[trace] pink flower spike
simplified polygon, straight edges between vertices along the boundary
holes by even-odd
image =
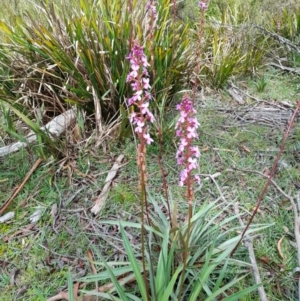
[[[179,143],[178,148],[176,155],[177,164],[183,167],[179,177],[179,186],[190,185],[194,180],[199,183],[200,179],[198,176],[193,176],[192,180],[192,174],[193,170],[197,169],[198,165],[197,158],[200,157],[200,153],[198,147],[193,145],[194,139],[198,139],[197,129],[199,125],[195,116],[197,111],[194,109],[193,102],[189,98],[187,94],[185,94],[182,99],[181,103],[176,106],[176,109],[179,110],[180,115],[175,127],[176,131],[176,135],[179,139]],[[187,189],[190,191],[191,187]],[[191,194],[188,196],[191,197]]]

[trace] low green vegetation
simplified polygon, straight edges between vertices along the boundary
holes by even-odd
[[[99,300],[147,300],[147,288],[154,300],[259,300],[246,246],[242,243],[233,257],[228,257],[243,229],[241,222],[247,224],[279,150],[290,114],[299,98],[299,69],[300,5],[294,1],[287,1],[286,5],[272,1],[211,0],[203,20],[196,1],[175,2],[168,0],[158,0],[157,28],[152,32],[145,1],[38,1],[28,2],[15,0],[11,2],[4,0],[0,26],[0,147],[24,140],[30,129],[38,135],[38,142],[0,159],[0,208],[10,197],[39,157],[44,160],[3,213],[14,212],[14,218],[0,224],[0,282],[1,300],[43,300],[68,290],[62,298],[75,300],[76,282],[80,282],[79,295],[98,295]],[[269,300],[298,300],[297,248],[295,244],[293,212],[290,203],[279,189],[294,197],[300,185],[300,136],[297,118],[273,179],[278,186],[271,184],[250,229],[255,255],[263,285]],[[151,109],[155,115],[155,121],[149,130],[154,142],[147,147],[147,173],[148,211],[143,211],[141,205],[141,181],[136,160],[136,143],[128,117],[133,111],[126,102],[133,92],[127,80],[130,64],[126,59],[134,41],[143,45],[149,64],[148,68],[152,95]],[[177,117],[174,108],[185,92],[197,89],[195,106],[200,127],[198,144],[201,154],[199,160],[201,184],[195,188],[191,227],[187,221],[188,206],[184,189],[178,186],[179,168],[175,163],[176,141],[174,127]],[[77,110],[76,125],[71,124],[62,136],[53,141],[39,128],[63,112],[75,106]],[[120,153],[125,156],[112,182],[100,213],[93,215],[90,210],[103,191],[109,173]],[[141,220],[143,215],[149,221],[144,231],[146,247],[143,255]],[[165,171],[169,194],[169,205],[162,183],[162,165]],[[141,273],[147,271],[149,282],[148,289]],[[34,213],[40,215],[35,223],[31,220]]]

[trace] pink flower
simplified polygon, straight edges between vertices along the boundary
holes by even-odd
[[[198,136],[198,134],[196,132],[196,128],[194,127],[189,126],[188,128],[187,126],[187,138],[191,139],[193,138],[197,138]]]
[[[142,79],[143,83],[143,88],[146,89],[150,89],[151,87],[149,84],[149,80],[151,79],[148,78],[144,78]]]
[[[149,133],[145,133],[143,136],[145,139],[147,144],[150,145],[153,141],[153,139],[151,138]]]
[[[200,1],[198,5],[200,9],[202,9],[206,10],[208,7],[207,3],[202,1]]]
[[[197,158],[201,157],[200,156],[200,152],[198,147],[196,146],[191,146],[190,149],[194,157],[195,156]]]
[[[136,124],[138,126],[135,128],[135,132],[140,133],[142,133],[144,125],[145,125],[145,123],[139,120],[138,120]]]
[[[135,124],[137,123],[137,118],[136,120],[137,116],[137,115],[134,111],[130,116],[130,123]]]
[[[188,172],[185,168],[184,170],[182,170],[180,174],[180,178],[179,183],[185,183],[186,180],[188,176]]]
[[[191,156],[190,158],[188,158],[189,165],[188,166],[188,170],[190,171],[197,168],[198,164],[197,163],[197,159],[193,159]]]
[[[140,109],[141,107],[141,112],[142,114],[146,114],[148,111],[149,103],[148,102],[146,103],[141,104]]]
[[[199,185],[201,184],[201,180],[199,176],[200,175],[195,175],[194,178],[195,182]]]

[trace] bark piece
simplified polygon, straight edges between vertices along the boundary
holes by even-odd
[[[41,130],[49,134],[50,138],[53,140],[61,135],[76,118],[76,108],[73,108],[56,117],[43,127],[42,126]],[[37,139],[37,135],[33,132],[32,131],[25,137],[27,142],[17,142],[10,145],[6,146],[0,148],[0,157],[2,157],[14,152],[15,152],[31,143],[35,142]]]

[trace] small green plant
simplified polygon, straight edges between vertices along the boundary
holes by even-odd
[[[267,78],[263,75],[264,76],[259,77],[257,81],[256,79],[255,85],[258,92],[264,92],[266,87],[268,83],[268,82]]]

